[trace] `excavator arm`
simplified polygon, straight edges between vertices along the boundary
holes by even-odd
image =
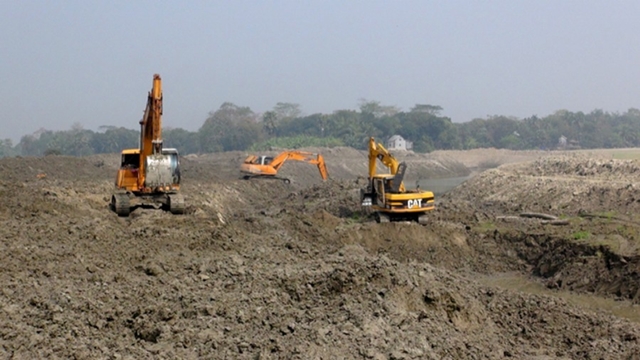
[[[403,163],[399,163],[395,157],[393,157],[383,145],[379,143],[376,144],[375,140],[372,136],[369,141],[369,179],[371,180],[376,175],[377,167],[377,160],[380,160],[385,166],[389,168],[391,175],[394,175],[394,179],[395,187],[400,191],[406,191],[403,183],[404,171],[406,167]]]
[[[260,157],[253,155],[247,157],[241,167],[241,171],[254,174],[268,176],[274,176],[281,169],[285,162],[290,161],[298,161],[308,163],[317,166],[323,180],[327,180],[328,176],[328,173],[324,159],[322,155],[308,152],[298,151],[285,151],[272,158],[269,163],[261,163],[265,157]]]
[[[327,180],[328,176],[328,173],[324,159],[321,154],[317,154],[316,159],[310,158],[301,161],[316,165],[317,166],[321,176],[323,180]]]
[[[150,156],[162,154],[162,149],[163,143],[162,138],[161,119],[163,110],[162,101],[162,93],[161,78],[159,74],[154,74],[152,89],[149,93],[147,103],[143,117],[140,121],[141,130],[140,133],[140,166],[139,164],[140,174],[138,179],[140,189],[145,186],[147,170],[147,160]]]
[[[327,180],[328,178],[328,172],[326,166],[326,164],[322,155],[318,154],[317,159],[317,165],[320,172],[321,176],[323,180]]]
[[[321,154],[316,154],[308,152],[296,151],[285,151],[280,154],[274,158],[271,164],[277,171],[283,166],[285,162],[289,160],[296,161],[305,162],[313,165],[317,165],[321,176],[323,180],[327,180],[328,174],[325,163],[324,159]]]

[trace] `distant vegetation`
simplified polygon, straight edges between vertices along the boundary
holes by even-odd
[[[262,114],[255,113],[249,108],[226,103],[210,114],[199,130],[193,132],[178,128],[162,130],[165,146],[178,148],[182,154],[243,150],[257,151],[275,148],[323,147],[348,146],[364,150],[370,135],[383,142],[396,133],[413,142],[413,151],[428,152],[439,149],[505,148],[510,149],[553,149],[561,145],[566,148],[605,148],[640,147],[640,109],[631,109],[624,113],[611,113],[597,110],[587,113],[561,110],[544,117],[534,116],[522,119],[498,115],[463,123],[454,123],[448,118],[441,115],[442,107],[419,103],[407,112],[392,106],[383,106],[379,102],[362,100],[359,110],[339,110],[329,114],[302,115],[299,104],[278,103],[273,109]],[[23,136],[16,146],[9,140],[0,140],[0,156],[57,154],[78,156],[105,153],[116,153],[125,148],[138,147],[138,129],[104,126],[97,131],[86,130],[76,124],[69,131],[41,131],[35,134]]]
[[[332,137],[317,137],[305,135],[296,135],[298,136],[286,137],[273,137],[268,139],[268,140],[253,144],[248,150],[257,151],[275,149],[294,149],[304,147],[329,147],[344,146],[344,142],[340,139]]]

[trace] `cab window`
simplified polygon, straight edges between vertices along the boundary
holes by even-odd
[[[139,166],[139,154],[123,154],[122,156],[122,160],[121,167],[126,168],[138,168]]]

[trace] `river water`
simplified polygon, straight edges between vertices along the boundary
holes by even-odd
[[[404,181],[406,189],[415,189],[419,183],[420,188],[424,190],[431,191],[437,196],[441,195],[449,191],[455,187],[461,184],[465,181],[473,177],[476,174],[471,174],[471,175],[460,177],[445,178],[437,179],[421,179],[417,181]]]

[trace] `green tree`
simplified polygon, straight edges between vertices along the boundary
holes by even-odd
[[[57,132],[55,136],[59,138],[64,142],[63,151],[66,155],[83,156],[94,154],[92,147],[90,145],[90,141],[93,135],[93,131],[84,129],[80,123],[74,123],[72,126],[71,131],[63,132]]]
[[[0,138],[0,158],[4,157],[8,157],[17,155],[17,152],[13,145],[13,143],[11,139],[7,139],[1,140]]]
[[[302,112],[299,104],[293,103],[279,102],[274,106],[273,111],[279,120],[286,119],[292,119],[301,116]]]
[[[92,148],[94,153],[119,153],[124,149],[137,148],[139,145],[139,132],[135,130],[112,126],[101,126],[100,129],[107,131],[94,133],[89,142],[89,144]]]
[[[435,148],[432,140],[429,136],[423,135],[418,141],[414,142],[413,149],[416,152],[423,153],[427,153],[432,151],[436,149]]]
[[[292,137],[298,135],[303,135],[319,137],[328,136],[333,136],[329,133],[331,129],[330,115],[318,114],[311,115],[299,118],[285,119],[280,122],[278,132],[278,136]]]
[[[360,99],[358,105],[361,113],[366,114],[370,114],[374,116],[372,117],[379,118],[385,116],[393,116],[401,111],[395,106],[384,106],[378,101],[371,101],[364,99]]]
[[[262,129],[262,125],[257,122],[257,117],[249,107],[240,107],[226,101],[218,110],[211,114],[199,130],[200,148],[201,152],[213,152],[239,150],[244,150],[254,143],[262,140],[264,136]]]
[[[458,128],[448,119],[443,122],[443,128],[438,135],[435,140],[435,144],[436,148],[441,149],[462,149],[462,143],[459,135],[458,134]]]
[[[518,119],[504,116],[491,116],[485,121],[485,125],[489,141],[491,147],[499,148],[503,147],[501,143],[502,139],[513,134],[519,130],[519,123]]]
[[[387,138],[397,133],[400,126],[400,122],[398,116],[385,116],[387,115],[369,120],[369,122],[374,129],[374,136]]]
[[[274,111],[268,111],[264,113],[263,118],[263,127],[265,132],[270,136],[274,136],[277,134],[278,128],[278,116],[276,112]]]
[[[490,147],[492,146],[490,137],[487,128],[485,119],[476,118],[466,123],[461,124],[459,129],[459,133],[461,137],[466,149],[477,148]]]
[[[257,151],[273,150],[274,149],[295,149],[307,147],[327,147],[344,146],[344,143],[339,139],[328,137],[316,137],[303,135],[299,135],[294,137],[282,137],[272,138],[263,142],[253,144],[250,148],[250,150]]]
[[[519,143],[520,145],[520,140],[518,136],[514,133],[515,134],[511,134],[507,135],[500,139],[500,147],[503,148],[515,150],[520,148]]]
[[[17,146],[20,150],[21,155],[26,156],[32,156],[40,154],[39,144],[35,136],[31,135],[23,135],[21,139]]]
[[[375,136],[376,129],[373,127],[372,123],[368,121],[363,120],[367,118],[367,114],[362,114],[352,110],[340,110],[334,112],[331,116],[327,118],[327,124],[325,130],[326,136],[332,136],[342,140],[346,146],[361,149],[366,148],[367,140],[370,136]]]
[[[443,109],[442,107],[437,105],[421,104],[416,104],[415,106],[411,108],[410,112],[426,113],[431,115],[438,116]]]
[[[200,139],[197,132],[192,132],[184,129],[178,128],[173,129],[168,129],[163,131],[163,135],[164,145],[166,147],[176,148],[181,154],[187,154],[198,153],[200,149],[199,143]]]

